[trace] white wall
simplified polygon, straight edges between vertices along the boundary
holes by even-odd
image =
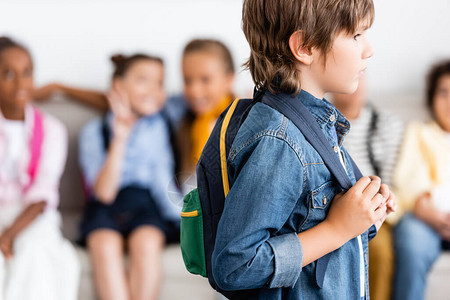
[[[231,48],[238,67],[248,57],[249,49],[240,27],[242,0],[236,0],[142,0],[0,0],[0,35],[9,35],[20,40],[32,49],[37,67],[36,78],[38,84],[56,80],[87,87],[104,89],[108,87],[111,65],[108,58],[112,53],[144,51],[165,57],[167,68],[167,88],[171,93],[181,90],[180,59],[181,51],[186,42],[193,37],[214,37],[222,40]],[[375,22],[369,34],[376,53],[369,64],[368,75],[371,96],[382,100],[384,95],[412,93],[418,95],[425,85],[423,80],[430,63],[446,57],[450,58],[450,0],[375,0],[376,10]],[[251,79],[247,71],[238,75],[235,89],[238,94],[248,93],[252,88]]]

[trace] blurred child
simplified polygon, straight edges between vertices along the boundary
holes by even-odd
[[[366,78],[363,76],[355,93],[349,95],[345,94],[333,94],[333,103],[336,107],[351,123],[351,128],[344,141],[345,148],[354,159],[363,174],[379,176],[385,184],[390,185],[393,171],[396,163],[399,150],[403,135],[404,125],[402,121],[394,115],[377,109],[372,105],[366,102]],[[392,221],[388,217],[385,224],[381,227],[376,236],[369,244],[369,279],[371,300],[383,300],[391,298],[394,269],[394,259],[392,233]]]
[[[394,184],[398,192],[399,207],[405,214],[394,230],[394,238],[396,258],[396,264],[394,286],[394,299],[423,299],[426,286],[427,275],[433,264],[439,256],[442,250],[441,243],[446,244],[450,241],[450,119],[450,61],[447,60],[432,67],[429,74],[427,85],[427,104],[432,116],[432,120],[426,123],[414,122],[408,126],[402,146],[397,167],[394,174]]]
[[[164,244],[179,241],[179,208],[170,202],[167,191],[177,191],[174,181],[174,162],[168,123],[161,112],[166,98],[164,87],[164,70],[163,61],[159,58],[141,54],[126,57],[121,55],[112,57],[115,68],[112,80],[112,87],[108,94],[53,84],[67,96],[102,108],[103,103],[110,102],[110,109],[105,118],[92,121],[85,126],[80,134],[79,159],[89,200],[81,227],[82,242],[86,242],[91,255],[97,292],[100,299],[157,299],[161,280],[161,256]],[[130,257],[129,271],[125,271],[124,258],[124,249],[128,249]]]
[[[235,71],[232,57],[228,48],[222,43],[216,40],[202,39],[195,39],[188,43],[184,49],[183,54],[182,67],[184,82],[184,97],[188,107],[188,111],[181,123],[178,136],[180,145],[181,165],[181,170],[189,174],[194,172],[196,164],[201,154],[203,148],[219,116],[228,106],[234,100],[232,89]]]
[[[0,299],[77,299],[79,275],[79,265],[76,254],[71,244],[63,238],[60,229],[61,218],[57,209],[59,201],[58,187],[60,178],[64,169],[67,152],[67,132],[59,121],[38,109],[31,104],[33,92],[33,65],[31,56],[27,49],[8,38],[1,36],[0,41],[0,212]]]

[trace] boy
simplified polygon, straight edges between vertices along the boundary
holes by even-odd
[[[264,96],[279,100],[294,97],[305,106],[316,120],[354,186],[344,194],[322,158],[293,123],[276,110],[262,103],[256,103],[241,126],[230,151],[227,162],[231,188],[228,194],[218,228],[212,263],[214,279],[223,290],[253,290],[250,299],[353,299],[368,298],[367,267],[367,246],[370,228],[373,234],[390,212],[395,210],[394,196],[378,177],[363,177],[357,183],[348,153],[340,146],[350,124],[323,96],[326,92],[351,93],[355,91],[372,51],[365,34],[373,19],[373,4],[371,0],[245,0],[243,7],[243,29],[251,49],[251,55],[247,64],[257,88]],[[327,264],[319,264],[317,260],[332,252]]]

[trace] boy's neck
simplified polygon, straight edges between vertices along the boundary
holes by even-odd
[[[363,106],[361,105],[349,104],[351,105],[341,105],[340,103],[336,102],[334,102],[335,107],[349,120],[352,121],[358,118],[361,112]]]
[[[313,79],[308,76],[302,76],[303,72],[301,72],[300,74],[301,89],[307,92],[316,98],[320,100],[324,98],[325,92],[315,83]]]
[[[311,95],[320,100],[322,100],[324,97],[324,92],[319,90],[313,89],[309,87],[305,87],[303,84],[301,88],[304,91],[308,92]]]

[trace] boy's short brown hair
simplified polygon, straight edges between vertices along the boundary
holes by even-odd
[[[244,33],[251,49],[250,59],[243,65],[250,70],[254,83],[258,89],[266,89],[275,93],[280,92],[298,94],[301,88],[295,58],[290,50],[289,43],[290,35],[299,30],[303,31],[304,47],[319,49],[325,57],[331,48],[335,37],[342,31],[352,34],[357,30],[361,21],[367,20],[369,27],[372,23],[374,16],[374,6],[372,0],[244,0],[242,16],[242,24]]]

